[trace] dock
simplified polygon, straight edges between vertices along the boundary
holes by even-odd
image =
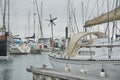
[[[31,73],[33,74],[33,80],[113,80],[111,78],[107,77],[93,76],[92,76],[85,74],[79,74],[75,73],[77,74],[70,72],[63,71],[59,71],[49,68],[36,68],[30,67],[32,68],[27,68],[26,70]]]

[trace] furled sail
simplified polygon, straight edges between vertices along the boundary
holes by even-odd
[[[120,18],[120,6],[118,6],[118,7],[110,11],[99,16],[85,22],[85,26],[83,27],[88,27],[100,24],[105,23],[110,21],[119,20]],[[109,16],[108,17],[108,15],[109,15]]]

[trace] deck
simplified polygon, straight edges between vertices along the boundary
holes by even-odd
[[[114,80],[108,77],[93,76],[92,76],[85,74],[80,74],[82,73],[78,74],[77,74],[70,72],[61,71],[57,71],[53,69],[47,68],[34,68],[33,67],[25,69],[29,72],[33,73],[33,80],[112,80]],[[49,76],[49,79],[48,78]]]

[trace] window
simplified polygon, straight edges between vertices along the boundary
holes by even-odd
[[[95,51],[79,51],[78,55],[95,55]]]

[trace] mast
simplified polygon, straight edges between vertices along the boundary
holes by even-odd
[[[36,16],[35,9],[35,1],[33,0],[33,11],[34,23],[34,33],[32,34],[35,34],[35,25],[36,27],[35,22],[36,24],[35,17]],[[34,40],[35,42],[35,37]]]
[[[107,25],[108,31],[108,46],[110,43],[110,34],[109,21],[109,13],[108,14],[108,21]],[[111,57],[111,50],[113,49],[109,48],[108,49],[108,59],[112,58]],[[107,0],[107,11],[109,12],[109,4],[109,0]]]
[[[28,36],[30,36],[30,10],[28,13]]]
[[[42,28],[40,15],[38,7],[37,0],[35,0],[37,11],[38,16],[39,20],[40,29],[41,35],[41,37],[43,37],[43,33]]]
[[[10,32],[10,0],[8,0],[8,32]]]
[[[99,17],[99,7],[98,0],[97,1],[97,14]],[[98,27],[98,32],[100,29],[99,28],[99,24]]]
[[[107,23],[108,31],[108,37],[109,35],[108,41],[108,45],[110,42],[110,34],[109,29],[110,31],[109,26],[109,13],[108,14],[108,25]],[[107,0],[107,11],[109,12],[109,0]]]
[[[6,4],[7,0],[5,0],[4,5],[4,9],[3,20],[3,27],[5,30],[6,32],[6,27],[5,23],[6,19],[5,21],[6,16],[5,18],[6,14]]]
[[[81,3],[82,5],[82,23],[84,27],[84,13],[83,6],[83,2]],[[84,29],[86,28],[83,27],[83,31],[86,31]]]
[[[69,37],[71,37],[71,30],[70,26],[72,26],[70,24],[71,20],[70,7],[70,0],[68,0],[67,5],[67,21],[68,21],[67,25],[69,29]]]
[[[40,27],[41,25],[41,35],[43,38],[44,34],[43,36],[42,25],[42,12],[43,6],[43,2],[41,2],[41,14],[40,19],[41,23]]]

